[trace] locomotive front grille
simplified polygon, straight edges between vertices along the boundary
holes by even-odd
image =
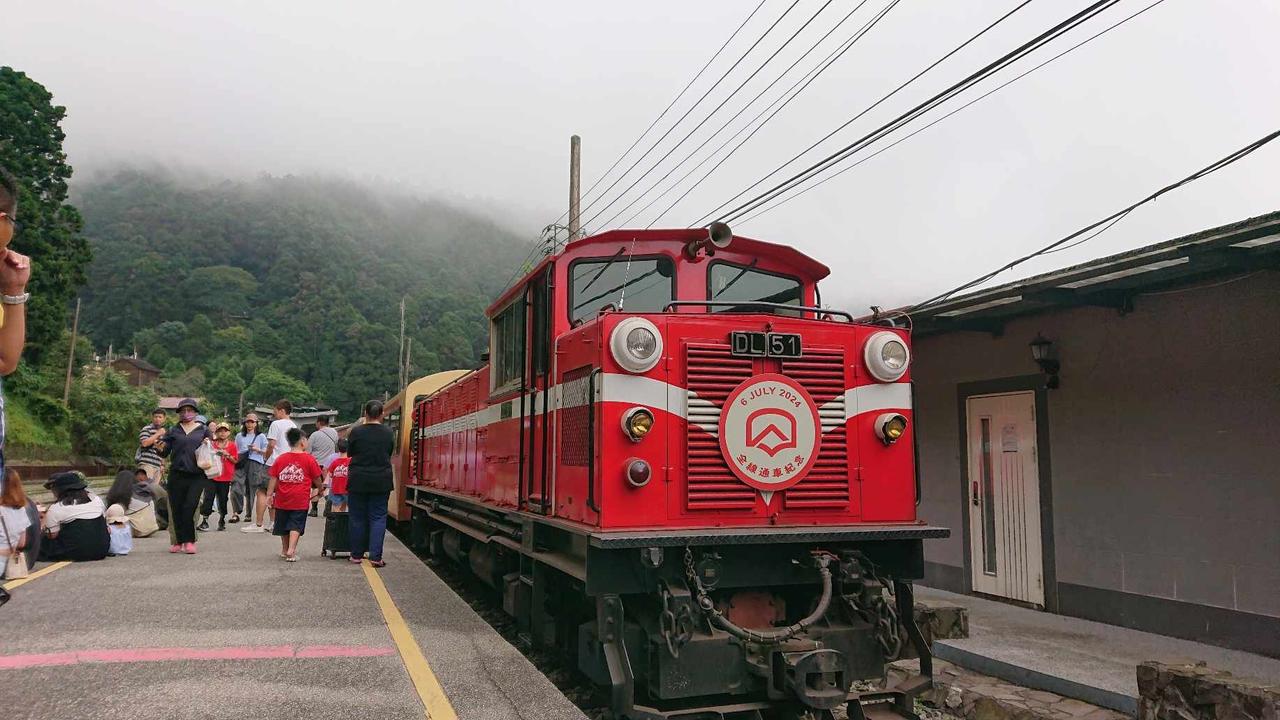
[[[732,390],[753,375],[768,371],[780,372],[795,380],[808,391],[818,406],[823,433],[821,449],[814,466],[803,480],[783,493],[785,506],[792,509],[847,507],[850,495],[844,401],[845,379],[844,356],[841,348],[807,347],[803,358],[779,361],[732,356],[728,344],[721,342],[691,342],[686,345],[687,389],[687,510],[749,510],[755,507],[757,491],[741,482],[724,461],[718,439],[721,408]]]

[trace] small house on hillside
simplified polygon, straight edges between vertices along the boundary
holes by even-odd
[[[132,386],[150,386],[156,381],[162,371],[148,362],[139,358],[123,357],[110,361],[110,367],[116,371],[125,375]]]

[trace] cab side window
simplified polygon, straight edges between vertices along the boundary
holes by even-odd
[[[517,386],[522,378],[525,355],[525,301],[520,297],[497,314],[493,319],[491,325],[491,377],[492,391],[496,392]]]

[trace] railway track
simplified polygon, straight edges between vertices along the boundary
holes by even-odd
[[[593,720],[618,720],[608,708],[608,698],[557,652],[535,647],[527,636],[520,632],[513,618],[503,612],[500,601],[493,589],[486,585],[465,569],[451,563],[437,561],[421,550],[413,547],[410,541],[407,523],[398,523],[390,530],[425,563],[485,621],[509,643],[517,649],[575,705]]]

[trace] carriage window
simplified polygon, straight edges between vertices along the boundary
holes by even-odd
[[[764,302],[794,305],[801,305],[801,282],[796,278],[755,269],[750,265],[745,266],[724,262],[712,262],[709,271],[709,300],[750,303],[748,302]],[[733,307],[722,306],[710,308],[715,312],[735,311]],[[782,314],[800,316],[800,311],[776,311]]]
[[[612,257],[596,260],[577,261],[571,266],[570,319],[574,323],[594,317],[599,310],[609,304],[616,306],[621,302],[625,311],[632,312],[660,312],[675,298],[674,263],[667,257],[631,258],[628,269],[628,258],[620,252]]]
[[[514,302],[493,318],[491,329],[491,372],[493,389],[498,390],[519,381],[523,373],[525,346],[525,304],[522,297]]]

